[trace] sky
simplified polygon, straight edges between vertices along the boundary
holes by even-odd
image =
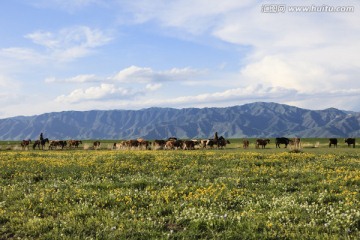
[[[333,107],[345,110],[360,111],[360,0],[335,1],[319,0],[306,1],[290,0],[131,0],[12,0],[0,3],[0,118],[73,110],[142,109],[152,107],[186,108],[191,107],[224,107],[256,102],[275,102],[315,110]]]

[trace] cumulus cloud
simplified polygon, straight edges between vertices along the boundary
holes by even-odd
[[[116,81],[123,82],[132,82],[143,83],[156,82],[177,81],[187,81],[201,74],[202,71],[189,68],[174,68],[169,70],[163,71],[156,71],[151,68],[147,67],[130,66],[130,67],[124,69],[120,71],[115,75],[111,78]]]
[[[133,98],[134,96],[141,95],[161,89],[165,83],[177,83],[193,79],[202,71],[188,68],[177,69],[179,68],[162,71],[156,71],[151,68],[145,67],[131,66],[118,72],[116,75],[104,77],[97,76],[93,74],[85,74],[63,79],[58,79],[54,77],[45,78],[45,83],[74,83],[87,84],[91,83],[95,84],[100,83],[100,86],[94,86],[84,89],[77,89],[66,95],[62,95],[56,98],[56,101],[73,103],[90,100],[105,101],[118,97],[120,99],[125,98]],[[125,86],[132,86],[130,87],[123,87]]]
[[[111,84],[101,84],[100,86],[92,87],[85,89],[77,89],[73,91],[68,95],[62,95],[56,98],[55,101],[60,102],[75,103],[87,101],[101,100],[102,101],[112,99],[117,99],[130,98],[138,94],[138,92],[134,92],[129,89],[117,87],[115,85]]]

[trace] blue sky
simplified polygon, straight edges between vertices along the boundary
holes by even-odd
[[[22,115],[32,115],[55,111],[103,109],[139,109],[151,107],[221,107],[237,105],[258,101],[275,102],[311,109],[321,109],[332,107],[348,110],[360,111],[360,1],[327,1],[323,0],[309,1],[191,0],[133,0],[13,0],[2,2],[0,13],[0,118]],[[290,6],[328,6],[332,7],[343,6],[354,7],[352,12],[289,12]],[[280,4],[286,8],[282,13],[266,13],[261,10],[270,4]]]

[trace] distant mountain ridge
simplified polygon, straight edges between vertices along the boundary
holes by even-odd
[[[111,110],[71,111],[47,113],[34,116],[23,116],[0,119],[0,140],[37,139],[41,131],[48,139],[132,139],[141,137],[147,139],[162,139],[174,136],[181,138],[207,138],[212,137],[215,131],[227,138],[296,136],[303,137],[355,137],[360,136],[360,113],[344,111],[333,108],[321,110],[309,110],[282,104],[257,102],[238,106],[219,108],[186,108],[182,109],[166,108],[150,108],[139,110]]]

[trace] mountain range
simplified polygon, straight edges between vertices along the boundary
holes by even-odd
[[[321,110],[310,110],[282,104],[274,103],[255,102],[243,105],[220,108],[186,108],[182,109],[166,108],[150,108],[138,110],[107,110],[73,111],[55,112],[32,116],[22,116],[0,119],[0,140],[37,139],[41,131],[48,139],[133,139],[137,138],[154,139],[163,139],[174,136],[182,139],[193,138],[208,138],[213,136],[215,132],[227,138],[260,137],[277,137],[284,136],[291,137],[295,136],[302,137],[355,137],[360,136],[360,112],[350,112],[332,108]]]

